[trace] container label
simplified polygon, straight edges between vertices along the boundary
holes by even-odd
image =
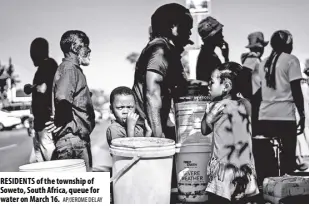
[[[203,143],[211,145],[211,137],[202,135],[201,130],[201,122],[204,115],[206,109],[207,103],[206,101],[191,101],[187,102],[175,103],[175,108],[176,126],[177,132],[176,143],[180,144],[189,143]]]

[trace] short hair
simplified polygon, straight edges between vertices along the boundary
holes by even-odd
[[[232,86],[231,92],[229,93],[233,96],[231,97],[236,97],[237,93],[242,93],[243,90],[241,89],[246,85],[242,85],[245,83],[239,77],[240,72],[243,70],[242,66],[239,64],[235,62],[229,62],[222,64],[216,69],[218,69],[220,73],[220,77],[221,83],[225,81],[227,79],[231,82]]]
[[[134,94],[133,92],[130,88],[123,86],[121,86],[116,88],[111,92],[110,97],[110,104],[113,104],[114,100],[116,95],[132,95],[134,98]]]
[[[34,39],[31,44],[30,47],[30,56],[35,66],[39,66],[40,62],[45,59],[49,57],[49,45],[47,40],[41,37],[37,37],[39,38]]]
[[[76,45],[78,40],[79,40],[85,44],[88,44],[89,46],[90,41],[88,37],[84,32],[77,30],[70,30],[66,32],[62,35],[60,42],[60,46],[63,53],[69,53],[71,50],[72,45],[77,46],[79,45]]]
[[[192,15],[189,16],[187,15],[191,13],[188,9],[181,5],[176,3],[169,3],[171,4],[166,4],[160,7],[155,11],[151,17],[151,21],[152,35],[154,37],[161,37],[159,36],[166,37],[170,37],[171,35],[171,28],[175,25],[179,24],[187,20],[185,19],[191,16]]]

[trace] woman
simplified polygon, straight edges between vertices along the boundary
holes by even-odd
[[[280,167],[281,171],[281,174],[291,173],[297,168],[295,151],[296,153],[296,145],[297,135],[302,133],[304,129],[305,115],[304,110],[303,97],[301,87],[301,83],[302,75],[298,58],[291,54],[293,47],[293,39],[291,33],[286,30],[279,30],[272,35],[271,42],[272,51],[269,57],[262,62],[259,68],[259,73],[261,80],[261,87],[262,101],[259,110],[259,134],[268,137],[278,137],[282,143],[282,151]],[[300,119],[297,126],[296,122],[295,105],[301,118]],[[271,158],[265,156],[265,160]],[[299,128],[299,132],[297,133],[297,128]]]

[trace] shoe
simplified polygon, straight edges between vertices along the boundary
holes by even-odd
[[[308,164],[304,163],[301,163],[297,165],[296,168],[297,170],[302,171],[302,172],[307,170],[308,168]]]

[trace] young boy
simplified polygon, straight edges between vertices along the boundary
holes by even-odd
[[[217,201],[226,203],[232,200],[238,200],[244,197],[254,196],[259,193],[256,180],[256,175],[254,161],[252,153],[252,148],[250,114],[250,104],[247,100],[238,97],[241,86],[238,81],[237,76],[242,69],[240,65],[233,62],[223,64],[212,73],[211,80],[209,84],[209,90],[212,102],[207,108],[201,124],[202,134],[206,135],[213,132],[213,146],[211,158],[207,168],[207,173],[209,177],[209,181],[207,186],[206,191],[210,193],[210,201],[216,202]]]
[[[151,137],[152,131],[145,119],[144,129],[141,125],[136,124],[139,117],[135,112],[135,100],[133,95],[133,91],[130,88],[121,86],[123,87],[118,87],[111,92],[110,99],[110,108],[115,117],[115,119],[112,123],[108,128],[106,134],[107,139],[110,146],[112,140],[117,138],[130,137]]]

